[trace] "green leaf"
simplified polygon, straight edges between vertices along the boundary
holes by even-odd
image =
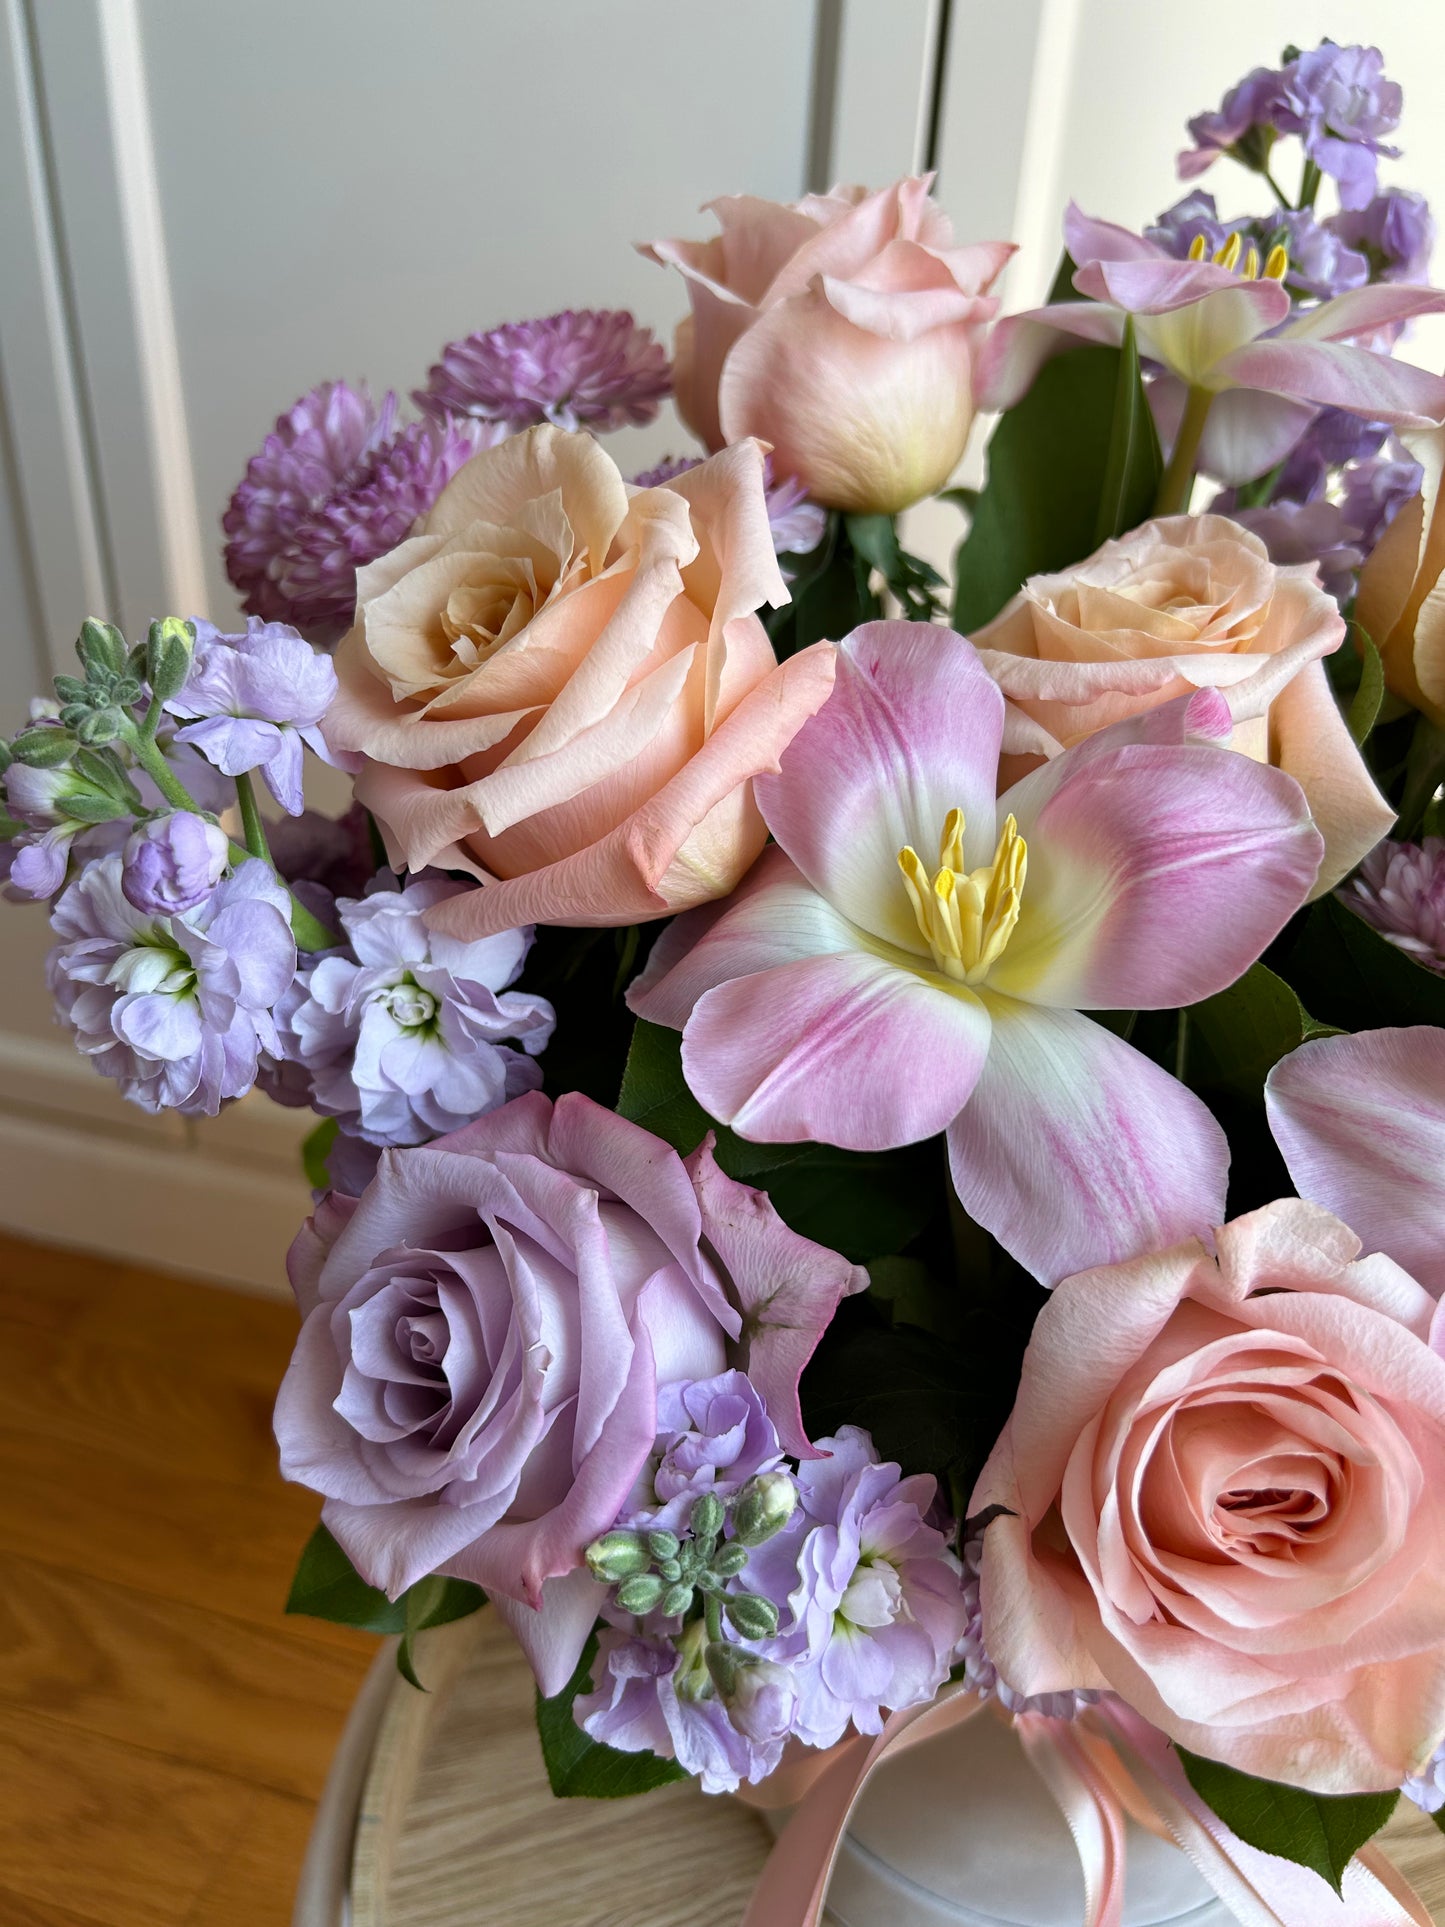
[[[404,1606],[404,1628],[397,1651],[397,1665],[400,1673],[416,1690],[427,1690],[417,1675],[414,1660],[414,1641],[419,1632],[468,1616],[487,1602],[483,1590],[471,1583],[431,1574],[410,1587],[398,1603]]]
[[[864,1327],[819,1351],[803,1380],[805,1417],[810,1437],[828,1437],[842,1425],[860,1425],[870,1433],[882,1459],[896,1461],[907,1471],[932,1470],[941,1475],[966,1460],[973,1442],[976,1400],[970,1386],[970,1374],[960,1353],[930,1333],[904,1326],[891,1330]]]
[[[1290,985],[1261,963],[1254,964],[1233,986],[1187,1009],[1190,1031],[1189,1081],[1194,1087],[1258,1101],[1266,1078],[1273,1065],[1305,1040],[1335,1033],[1332,1027],[1315,1023]]]
[[[1118,359],[1113,421],[1094,531],[1095,547],[1137,526],[1154,500],[1164,470],[1158,434],[1142,380],[1134,320],[1128,316]]]
[[[870,589],[868,560],[853,549],[843,517],[830,513],[826,532],[818,547],[803,559],[791,583],[791,602],[767,616],[767,626],[776,654],[783,660],[821,639],[837,640],[865,621],[875,619],[883,613],[878,599]]]
[[[1412,837],[1429,808],[1437,790],[1445,783],[1445,732],[1422,715],[1415,725],[1406,763],[1405,784],[1395,834],[1402,838]]]
[[[936,593],[945,580],[930,564],[904,550],[899,543],[895,519],[892,515],[846,515],[843,523],[853,550],[882,575],[886,584],[900,604],[906,620],[929,622],[941,613],[942,606]]]
[[[1121,385],[1122,350],[1104,346],[1086,346],[1064,352],[1045,363],[1026,395],[1001,417],[988,446],[988,478],[978,500],[971,527],[957,553],[953,627],[968,634],[990,620],[1031,575],[1061,569],[1091,554],[1098,546],[1096,527],[1113,454]],[[1117,527],[1130,527],[1147,518],[1152,506],[1152,488],[1145,485],[1147,440],[1140,431],[1119,457],[1120,479],[1110,516]]]
[[[679,1033],[638,1020],[617,1105],[620,1114],[641,1125],[688,1156],[711,1129],[716,1135],[716,1160],[728,1175],[766,1190],[776,1210],[793,1229],[860,1263],[901,1249],[919,1231],[943,1195],[933,1146],[926,1144],[883,1153],[853,1152],[822,1144],[760,1144],[747,1141],[710,1118],[689,1091],[682,1071]]]
[[[1374,727],[1385,693],[1385,684],[1382,661],[1379,652],[1367,632],[1357,624],[1353,624],[1352,634],[1360,660],[1360,679],[1347,715],[1347,724],[1352,738],[1357,747],[1362,746]]]
[[[1315,1871],[1340,1894],[1344,1871],[1355,1851],[1383,1827],[1400,1797],[1397,1791],[1374,1794],[1324,1796],[1260,1779],[1177,1748],[1190,1784],[1216,1815],[1247,1844]]]
[[[338,1121],[334,1118],[323,1118],[304,1138],[301,1145],[301,1156],[304,1173],[308,1182],[314,1190],[324,1191],[330,1187],[328,1157],[339,1130]]]
[[[394,1601],[359,1577],[342,1549],[323,1526],[318,1526],[303,1550],[286,1604],[286,1613],[314,1617],[384,1635],[405,1635],[470,1614],[486,1602],[482,1589],[464,1581],[433,1576],[424,1579]]]
[[[592,1690],[591,1672],[598,1651],[595,1632],[588,1641],[572,1678],[559,1694],[547,1699],[538,1692],[535,1701],[536,1722],[551,1789],[556,1797],[622,1798],[638,1794],[689,1776],[675,1760],[662,1760],[650,1752],[621,1752],[592,1740],[573,1720],[573,1705],[578,1696]]]
[[[1287,956],[1273,961],[1317,1020],[1352,1031],[1423,1024],[1445,1026],[1445,978],[1414,961],[1331,894],[1312,905]]]
[[[1430,1814],[1430,1818],[1438,1830],[1445,1834],[1445,1807],[1441,1807]]]

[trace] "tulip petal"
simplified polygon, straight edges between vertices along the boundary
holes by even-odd
[[[1228,986],[1251,964],[1305,900],[1318,871],[1323,845],[1295,780],[1238,753],[1205,745],[1129,742],[1145,722],[1180,708],[1224,704],[1217,692],[1208,691],[1106,730],[1025,777],[1001,798],[1000,809],[1014,814],[1030,849],[1019,927],[989,977],[990,988],[1035,1004],[1069,1008],[1168,1008],[1193,1003]]]
[[[1282,332],[1282,339],[1338,340],[1372,333],[1415,317],[1445,309],[1445,292],[1428,287],[1380,283],[1347,291],[1300,313]]]
[[[989,1020],[982,1004],[972,993],[859,950],[790,963],[718,986],[701,997],[683,1033],[682,1062],[689,1087],[710,1114],[754,1141],[785,1143],[811,1140],[868,1152],[926,1140],[944,1129],[969,1097],[988,1051]]]
[[[1089,216],[1071,199],[1066,209],[1062,226],[1065,244],[1072,261],[1082,265],[1098,262],[1161,259],[1161,250],[1141,234],[1116,224]]]
[[[1412,365],[1354,345],[1284,335],[1239,347],[1220,360],[1215,374],[1231,386],[1266,390],[1322,406],[1333,406],[1395,425],[1417,425],[1445,418],[1445,379]]]
[[[1227,1139],[1207,1107],[1181,1084],[1130,1046],[1076,1012],[1029,1007],[985,991],[982,996],[994,1024],[988,1059],[972,1096],[948,1131],[950,1169],[963,1208],[1046,1286],[1091,1267],[1117,1263],[1204,1233],[1223,1218],[1229,1157]]]
[[[760,776],[754,789],[768,826],[807,880],[854,924],[902,950],[927,955],[898,867],[899,850],[909,844],[933,867],[948,811],[961,808],[966,821],[965,844],[970,868],[993,857],[997,765],[1003,725],[1003,698],[969,643],[951,631],[906,622],[880,622],[860,626],[837,647],[837,672],[832,695],[791,742],[776,776]]]
[[[1045,360],[1082,342],[1117,346],[1122,339],[1124,322],[1122,313],[1095,302],[1081,300],[1055,304],[1001,319],[991,330],[980,353],[975,374],[975,398],[979,409],[1004,410],[1012,407],[1027,393]]]
[[[1445,1032],[1432,1025],[1372,1031],[1306,1042],[1275,1065],[1266,1082],[1266,1105],[1272,1130],[1298,1193],[1337,1215],[1355,1231],[1368,1251],[1384,1251],[1438,1298],[1445,1292]]]

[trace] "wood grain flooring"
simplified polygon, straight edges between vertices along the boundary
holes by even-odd
[[[315,1800],[374,1641],[281,1612],[296,1555],[315,1522],[318,1501],[278,1477],[270,1410],[294,1338],[295,1316],[283,1305],[0,1238],[0,1922],[5,1927],[285,1927]]]

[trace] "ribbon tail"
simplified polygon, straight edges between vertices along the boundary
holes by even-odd
[[[1073,1837],[1083,1870],[1086,1900],[1082,1927],[1121,1927],[1124,1892],[1125,1845],[1124,1816],[1114,1790],[1070,1721],[1026,1713],[1016,1716],[1015,1727],[1027,1759],[1055,1801]]]
[[[862,1736],[837,1750],[778,1837],[751,1898],[741,1927],[819,1927],[828,1885],[853,1810],[873,1771],[887,1756],[928,1739],[976,1715],[983,1703],[968,1692],[953,1692],[928,1704],[892,1714],[876,1738]]]
[[[1334,1927],[1430,1927],[1431,1916],[1410,1886],[1377,1849],[1366,1848],[1346,1866],[1339,1898],[1312,1870],[1249,1845],[1232,1832],[1196,1794],[1166,1738],[1129,1709],[1118,1705],[1096,1708],[1136,1782],[1154,1804],[1175,1839],[1243,1927],[1316,1927],[1327,1917]]]

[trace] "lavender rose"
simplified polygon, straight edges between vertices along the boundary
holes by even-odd
[[[324,1521],[364,1577],[393,1595],[437,1569],[481,1583],[523,1644],[544,1693],[556,1693],[571,1675],[606,1593],[585,1568],[584,1548],[618,1519],[653,1453],[658,1429],[658,1384],[717,1377],[744,1331],[729,1258],[714,1262],[716,1206],[730,1185],[701,1153],[689,1169],[664,1142],[575,1092],[553,1104],[532,1092],[427,1147],[387,1151],[360,1201],[332,1196],[296,1239],[289,1266],[305,1322],[275,1412],[284,1474],[325,1494]],[[752,1240],[768,1252],[789,1239],[796,1320],[820,1322],[857,1279],[845,1260],[785,1230],[757,1219]],[[784,1332],[749,1315],[764,1357],[779,1371]],[[741,1214],[754,1195],[734,1186]]]

